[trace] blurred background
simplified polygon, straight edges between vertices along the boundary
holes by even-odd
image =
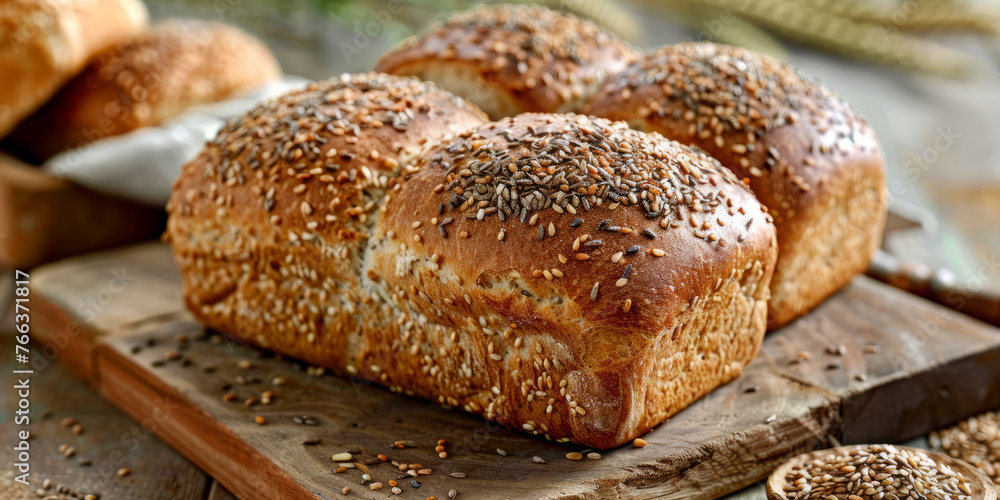
[[[887,156],[893,217],[885,247],[901,259],[920,262],[932,268],[948,267],[967,285],[1000,290],[1000,262],[988,258],[1000,252],[1000,37],[1000,0],[680,0],[550,0],[539,3],[594,20],[645,51],[687,40],[710,40],[748,47],[789,61],[844,96],[873,123]],[[174,17],[193,17],[236,24],[267,41],[287,73],[314,79],[370,69],[379,55],[398,42],[458,10],[466,9],[480,2],[457,0],[212,0],[146,0],[154,21]]]

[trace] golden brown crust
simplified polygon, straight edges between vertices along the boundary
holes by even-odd
[[[3,42],[0,46],[0,73],[7,76],[0,79],[0,137],[5,136],[21,120],[46,102],[58,88],[80,71],[94,54],[119,41],[130,37],[146,27],[148,15],[145,6],[139,0],[94,0],[83,2],[52,0],[8,0],[0,3],[0,31],[3,35]]]
[[[410,38],[379,59],[376,70],[394,74],[415,76],[438,83],[441,87],[464,97],[478,105],[494,119],[524,112],[576,112],[605,77],[618,71],[639,55],[632,47],[593,23],[539,6],[500,5],[479,7],[452,17],[426,35]]]
[[[880,240],[886,209],[886,183],[881,151],[871,126],[842,99],[780,61],[739,48],[711,43],[685,43],[660,49],[635,62],[618,75],[609,78],[585,109],[586,113],[626,121],[639,130],[657,131],[682,143],[698,146],[742,178],[749,179],[749,185],[774,218],[781,255],[771,287],[772,297],[769,313],[769,328],[774,329],[806,313],[865,269]]]
[[[752,194],[716,162],[675,142],[627,129],[626,125],[577,115],[524,114],[478,127],[473,134],[442,145],[421,157],[413,166],[420,171],[391,191],[369,246],[368,262],[388,294],[432,321],[463,333],[461,343],[443,342],[449,357],[466,358],[479,370],[472,382],[463,376],[437,391],[467,395],[462,403],[505,425],[602,448],[619,445],[661,422],[712,389],[736,377],[757,350],[763,334],[767,287],[776,253],[773,227]],[[420,362],[432,368],[443,360]]]
[[[277,62],[263,43],[238,29],[224,24],[187,20],[174,20],[158,25],[148,32],[118,44],[101,53],[76,77],[65,86],[41,109],[22,123],[11,135],[17,146],[41,161],[63,150],[82,146],[90,142],[159,123],[191,106],[219,101],[233,93],[278,78],[281,72]]]
[[[608,122],[577,116],[530,115],[488,125],[475,110],[417,80],[368,75],[358,85],[328,82],[255,111],[229,128],[181,173],[169,205],[168,235],[181,271],[187,305],[202,322],[252,343],[388,386],[391,390],[436,400],[537,435],[605,448],[618,445],[645,431],[721,383],[735,378],[758,349],[764,328],[767,288],[776,255],[773,227],[754,197],[714,162],[679,145]],[[547,162],[543,149],[573,141],[566,154],[590,159],[600,182],[580,181],[590,207],[557,210],[543,203],[522,222],[483,209],[483,220],[465,218],[450,199],[462,181],[448,187],[446,161],[458,172],[478,161],[462,152],[507,135],[520,137],[526,156],[517,161],[533,171],[532,161]],[[591,257],[580,261],[570,251],[584,231],[606,240],[602,246],[580,244]],[[341,116],[331,132],[317,116]],[[568,178],[568,160],[547,165]],[[644,249],[614,257],[635,244]],[[593,279],[603,281],[592,301]],[[495,237],[501,226],[508,229],[502,242]],[[628,267],[628,282],[615,286]],[[487,191],[497,186],[479,176]],[[625,197],[612,209],[611,196]],[[445,142],[433,147],[432,136]]]

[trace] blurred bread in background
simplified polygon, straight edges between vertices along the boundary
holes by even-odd
[[[4,34],[0,47],[0,89],[0,137],[4,136],[21,120],[47,101],[57,89],[81,70],[94,54],[123,39],[129,38],[144,29],[149,21],[145,5],[140,0],[95,0],[81,1],[59,0],[2,0],[0,4],[0,33]]]
[[[494,119],[526,112],[577,112],[606,76],[619,71],[640,54],[631,46],[592,22],[542,7],[522,5],[479,6],[452,17],[426,35],[405,40],[377,62],[376,71],[398,75],[415,76],[471,101]]]
[[[8,145],[26,158],[40,162],[64,150],[83,146],[98,140],[156,124],[194,105],[216,102],[235,92],[277,79],[281,73],[280,66],[264,44],[247,33],[228,25],[190,20],[172,20],[155,26],[149,31],[117,44],[98,55],[82,72],[63,87],[48,103],[21,123],[11,134]]]

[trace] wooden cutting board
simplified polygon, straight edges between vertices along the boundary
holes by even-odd
[[[790,456],[832,444],[900,441],[1000,405],[1000,330],[861,276],[807,317],[767,337],[761,352],[738,380],[723,386],[646,435],[647,447],[627,446],[601,452],[600,460],[569,461],[565,455],[579,447],[549,443],[433,403],[400,396],[359,380],[307,373],[307,367],[209,335],[183,310],[178,276],[166,245],[148,244],[66,260],[35,270],[31,276],[34,334],[41,343],[63,340],[59,358],[137,421],[154,423],[153,432],[242,498],[341,498],[341,489],[349,486],[349,497],[384,498],[391,495],[388,480],[398,480],[404,498],[446,498],[453,488],[461,498],[713,498],[758,481]],[[348,451],[384,488],[375,492],[362,485],[360,469],[335,474],[331,455]],[[419,491],[392,461],[432,469],[431,475],[418,475]],[[246,405],[243,401],[273,390],[272,403]],[[437,440],[446,438],[448,458],[440,459],[434,449]],[[414,445],[401,449],[390,447],[398,439]],[[390,463],[378,462],[376,454],[387,454]],[[263,426],[254,422],[256,415],[267,419]],[[223,401],[226,393],[236,394],[232,402]]]

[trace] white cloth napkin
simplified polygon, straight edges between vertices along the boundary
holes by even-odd
[[[183,164],[196,156],[202,149],[206,141],[212,140],[229,119],[243,114],[260,102],[306,85],[310,80],[286,75],[280,80],[243,92],[225,101],[193,107],[157,126],[138,129],[129,133],[100,140],[87,145],[58,154],[47,161],[43,167],[47,172],[90,189],[153,206],[164,206],[169,198],[171,187]]]

